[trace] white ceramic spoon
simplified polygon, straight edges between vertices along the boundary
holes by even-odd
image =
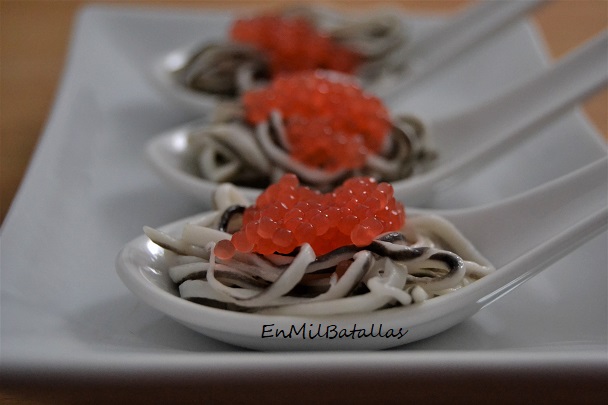
[[[168,275],[168,254],[145,236],[141,236],[127,244],[117,256],[116,265],[119,276],[128,288],[144,302],[196,331],[222,341],[249,348],[264,350],[356,350],[381,349],[402,345],[437,334],[463,321],[598,234],[607,228],[608,215],[607,188],[608,158],[603,158],[574,172],[507,200],[477,208],[441,211],[406,209],[409,216],[432,214],[439,215],[451,221],[476,248],[479,252],[494,264],[496,271],[462,288],[442,296],[408,306],[357,314],[314,317],[240,313],[203,306],[180,298]],[[352,331],[353,329],[373,331],[382,335],[356,338],[310,338],[306,331]],[[178,237],[184,224],[194,219],[188,218],[159,229]],[[277,330],[292,331],[291,337],[267,338],[268,334],[275,334]],[[388,330],[394,331],[395,337],[387,338]]]
[[[551,67],[522,84],[483,104],[464,113],[446,117],[419,117],[435,146],[438,157],[427,171],[393,183],[397,197],[408,205],[423,205],[437,189],[454,184],[458,178],[474,170],[481,170],[483,166],[518,143],[537,132],[539,126],[554,118],[604,84],[608,78],[608,35],[603,33],[571,53]],[[146,146],[146,155],[153,168],[167,181],[182,191],[208,202],[217,184],[198,176],[197,159],[188,147],[188,137],[191,132],[209,125],[205,120],[190,123],[153,138]],[[260,193],[260,189],[241,187],[242,192],[251,198]]]
[[[487,0],[469,7],[457,14],[440,27],[412,41],[399,52],[394,58],[407,61],[407,68],[403,76],[399,74],[397,83],[394,76],[389,80],[378,80],[369,89],[389,101],[397,97],[405,88],[413,83],[417,83],[440,67],[491,35],[509,23],[524,15],[547,0],[506,1],[493,1]],[[198,43],[176,49],[161,57],[152,67],[151,75],[153,82],[160,91],[174,101],[195,112],[202,112],[211,110],[218,101],[217,97],[190,89],[178,80],[178,73],[191,59],[194,54],[200,51],[202,45]],[[325,8],[315,8],[316,12],[330,20],[339,20],[344,17]]]

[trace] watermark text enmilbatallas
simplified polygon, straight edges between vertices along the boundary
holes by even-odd
[[[296,325],[294,324],[287,327],[275,327],[275,324],[263,324],[260,338],[308,339],[312,340],[315,339],[358,339],[374,337],[402,339],[410,330],[403,328],[386,328],[381,324],[372,324],[367,327],[360,327],[355,324],[351,327],[341,327],[335,324],[311,323],[304,323]]]

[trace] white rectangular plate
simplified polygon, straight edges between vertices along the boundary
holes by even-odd
[[[196,117],[180,111],[155,92],[146,77],[146,67],[163,52],[192,41],[223,37],[230,15],[221,13],[95,7],[84,9],[77,22],[67,67],[53,112],[25,179],[1,230],[1,362],[6,375],[51,375],[86,372],[89,376],[217,373],[243,379],[272,373],[295,377],[313,369],[331,378],[333,370],[359,374],[431,371],[439,376],[455,365],[463,373],[484,373],[491,370],[554,366],[570,370],[604,367],[607,344],[607,236],[602,234],[505,297],[458,326],[429,339],[390,351],[355,353],[255,353],[224,344],[195,333],[139,302],[121,283],[113,267],[116,254],[126,242],[141,234],[143,225],[158,226],[207,209],[196,200],[167,188],[145,164],[142,147],[152,136]],[[576,110],[549,125],[532,140],[506,154],[481,173],[463,181],[459,189],[438,195],[432,205],[442,208],[475,205],[517,193],[568,172],[606,154],[605,144]],[[413,88],[401,108],[412,112],[434,109],[447,114],[484,100],[509,85],[542,69],[548,62],[535,30],[525,21],[513,25],[441,71],[430,82]],[[408,16],[414,35],[443,22],[439,19]]]

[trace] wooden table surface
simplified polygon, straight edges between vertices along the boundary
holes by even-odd
[[[0,88],[0,222],[4,219],[21,181],[39,137],[43,130],[56,94],[60,77],[63,69],[70,36],[77,11],[90,1],[34,0],[0,0],[1,57]],[[554,0],[534,12],[532,19],[540,28],[552,56],[558,58],[584,41],[608,27],[608,2],[604,0]],[[73,402],[78,403],[101,398],[110,399],[116,394],[118,398],[128,398],[133,404],[139,393],[124,390],[119,392],[107,387],[93,390],[82,391],[58,387],[32,390],[22,389],[0,390],[0,404],[45,404]],[[406,1],[353,1],[349,2],[325,1],[339,7],[373,8],[379,4],[391,4],[404,9],[434,13],[452,13],[474,3],[470,0],[448,0]],[[195,8],[234,9],[244,6],[277,4],[281,1],[216,1],[193,0],[189,1],[107,1],[103,3],[151,5],[162,7],[175,6]],[[604,136],[608,137],[608,92],[605,88],[585,102],[584,109],[591,121]],[[567,400],[569,391],[563,388],[555,389],[553,394]],[[534,389],[526,385],[529,394],[533,394]],[[509,398],[517,398],[513,392]]]

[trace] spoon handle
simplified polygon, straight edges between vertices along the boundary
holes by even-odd
[[[451,174],[468,166],[476,166],[480,163],[491,161],[495,157],[533,133],[533,129],[562,114],[565,110],[603,86],[608,80],[608,30],[599,35],[570,53],[547,70],[528,80],[509,91],[464,113],[428,122],[428,130],[445,153],[441,158],[450,163],[441,166],[444,175]]]
[[[604,157],[563,177],[554,180],[527,192],[502,201],[482,207],[447,211],[443,215],[450,219],[497,268],[515,263],[525,257],[527,266],[534,267],[553,256],[556,260],[607,228],[606,215],[608,204],[608,158]]]
[[[410,48],[408,53],[414,60],[419,62],[420,68],[425,70],[438,66],[450,58],[462,52],[466,48],[488,36],[508,23],[525,14],[547,0],[527,0],[525,1],[482,1],[466,9],[447,22],[445,26],[438,30],[432,32],[418,41]]]
[[[436,212],[452,222],[498,270],[475,283],[470,293],[476,296],[478,305],[482,307],[494,301],[601,233],[608,228],[608,158],[604,157],[574,172],[522,194],[500,202],[476,208]],[[580,270],[574,267],[572,271]]]
[[[502,285],[501,289],[494,289],[477,302],[482,306],[487,305],[510,291],[606,230],[608,226],[607,158],[603,158],[563,178],[541,187],[540,192],[530,194],[522,198],[511,207],[497,207],[493,215],[499,215],[503,211],[508,211],[510,215],[508,219],[503,217],[502,223],[508,221],[510,225],[502,230],[504,241],[493,248],[503,251],[490,253],[500,256],[500,269],[491,281],[495,285]],[[605,268],[598,268],[593,270],[604,272]],[[510,254],[505,256],[505,249]],[[486,214],[492,214],[491,210]]]
[[[476,4],[469,7],[448,20],[445,25],[414,42],[411,47],[407,48],[402,56],[404,60],[407,60],[409,71],[406,77],[390,91],[386,98],[390,102],[399,99],[404,89],[415,83],[417,83],[424,77],[443,65],[450,59],[462,53],[467,49],[548,0],[527,0],[519,1],[483,0]]]

